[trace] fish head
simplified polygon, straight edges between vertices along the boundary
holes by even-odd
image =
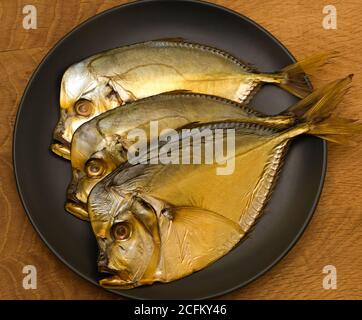
[[[108,78],[100,76],[91,72],[88,65],[88,60],[70,66],[63,76],[61,84],[60,97],[60,116],[57,124],[53,132],[53,138],[56,142],[51,145],[51,150],[55,153],[67,159],[70,157],[70,142],[75,131],[84,123],[100,114],[123,104],[123,102],[116,90],[115,91]]]
[[[98,129],[96,125],[92,121],[84,124],[76,131],[73,137],[71,147],[71,154],[72,178],[67,190],[67,197],[66,210],[81,219],[88,220],[87,206],[86,205],[90,192],[95,185],[109,174],[121,163],[125,161],[127,155],[121,147],[116,154],[115,149],[118,142],[117,138],[110,137],[106,138]]]
[[[137,286],[146,279],[150,281],[153,277],[158,262],[159,242],[160,244],[157,226],[157,217],[153,208],[144,201],[129,194],[123,194],[112,187],[107,187],[101,182],[95,186],[90,195],[88,205],[89,215],[93,231],[97,240],[99,249],[98,268],[100,272],[112,274],[113,276],[101,280],[101,285],[110,288],[131,288]]]

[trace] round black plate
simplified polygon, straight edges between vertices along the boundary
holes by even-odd
[[[100,277],[96,267],[97,247],[89,224],[73,217],[64,211],[65,192],[71,176],[69,163],[52,154],[49,149],[53,129],[57,121],[60,83],[62,75],[68,66],[100,51],[142,41],[170,37],[181,37],[191,41],[209,45],[223,49],[255,65],[262,71],[274,71],[293,62],[294,58],[272,35],[247,18],[219,6],[193,1],[140,1],[111,9],[92,18],[79,26],[62,39],[48,54],[34,73],[26,89],[20,105],[15,128],[13,153],[15,173],[19,192],[25,209],[33,225],[43,240],[59,259],[79,275],[95,284]],[[274,193],[262,217],[244,241],[223,258],[205,269],[183,279],[167,284],[160,284],[117,292],[121,295],[132,298],[166,299],[209,298],[223,294],[245,285],[265,272],[280,260],[297,241],[311,218],[319,197],[324,179],[326,159],[326,146],[320,139],[308,137],[301,137],[293,142]],[[282,111],[297,100],[293,97],[272,86],[265,86],[251,104],[262,111],[272,114]]]

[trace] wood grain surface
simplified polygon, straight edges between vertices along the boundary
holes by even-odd
[[[41,60],[55,43],[74,27],[86,19],[107,9],[126,2],[113,0],[58,0],[28,0],[24,1],[0,0],[0,299],[120,299],[82,279],[60,262],[41,241],[29,222],[23,209],[16,189],[12,166],[12,133],[19,102],[30,76]],[[362,149],[359,145],[355,147],[329,145],[328,171],[322,196],[313,220],[298,243],[284,259],[269,272],[248,286],[221,298],[230,299],[362,299]],[[360,0],[336,0],[332,1],[312,0],[257,0],[253,1],[233,0],[219,0],[214,2],[246,15],[270,31],[299,59],[312,53],[337,50],[341,55],[327,70],[313,79],[313,83],[318,86],[328,81],[351,73],[355,74],[354,85],[340,109],[343,115],[362,119],[362,92],[361,88],[362,74],[362,4]],[[25,31],[22,26],[22,8],[28,4],[36,5],[38,13],[38,29]],[[22,270],[25,265],[36,265],[38,272],[38,288],[34,290],[25,290],[22,285],[23,275]],[[337,9],[337,30],[326,30],[322,27],[323,7],[332,3]],[[334,265],[337,269],[337,290],[324,290],[322,284],[324,275],[321,271],[325,265]]]

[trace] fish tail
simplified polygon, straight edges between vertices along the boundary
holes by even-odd
[[[306,133],[317,136],[323,139],[340,144],[344,144],[349,142],[348,136],[362,133],[362,124],[355,121],[357,120],[347,119],[332,115],[333,112],[349,89],[353,75],[350,75],[342,79],[335,81],[323,88],[318,90],[317,94],[311,94],[312,97],[307,97],[305,103],[308,104],[314,103],[304,114],[299,117],[302,126],[306,126],[307,128]],[[303,103],[299,103],[299,108],[303,107]]]
[[[309,125],[309,129],[307,133],[313,135],[317,136],[325,140],[336,143],[341,144],[350,144],[354,145],[356,143],[350,139],[350,135],[361,134],[362,132],[362,123],[358,123],[357,120],[352,119],[348,119],[334,116],[330,116],[323,120]]]
[[[321,106],[322,99],[327,99],[329,94],[334,94],[334,99],[333,104],[329,103],[329,109],[333,109],[339,103],[346,92],[349,88],[351,81],[353,77],[353,74],[351,74],[343,79],[339,79],[329,83],[323,87],[315,90],[310,94],[290,107],[285,111],[281,114],[292,115],[297,118],[304,119],[317,108]],[[324,112],[328,111],[324,108]],[[344,88],[344,90],[340,89]]]
[[[310,84],[306,80],[306,75],[310,74],[321,67],[327,63],[337,54],[332,53],[330,54],[317,54],[309,57],[294,64],[288,66],[284,68],[279,72],[275,74],[276,78],[280,80],[275,83],[280,87],[290,93],[300,98],[304,98],[311,93],[311,88]]]

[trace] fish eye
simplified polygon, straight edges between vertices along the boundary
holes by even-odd
[[[89,160],[88,160],[85,166],[85,171],[88,177],[91,178],[97,178],[103,176],[103,175],[105,172],[106,166],[103,160],[101,159],[91,159]]]
[[[75,111],[78,115],[85,116],[90,116],[93,110],[93,103],[90,101],[86,99],[81,99],[77,101],[74,107]]]
[[[131,235],[131,228],[128,222],[119,222],[112,226],[112,230],[111,230],[113,238],[116,240],[127,240]]]

